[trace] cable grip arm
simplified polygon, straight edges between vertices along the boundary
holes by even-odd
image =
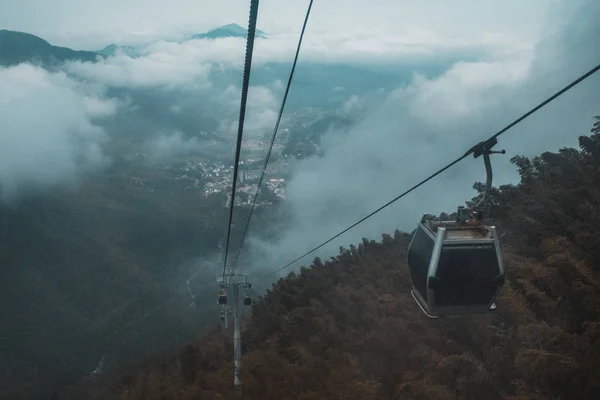
[[[487,198],[492,188],[493,175],[493,171],[490,156],[492,154],[505,154],[506,150],[495,151],[491,149],[497,144],[497,139],[493,137],[485,141],[479,143],[470,149],[465,155],[473,154],[474,158],[478,158],[479,156],[483,156],[486,173],[486,183],[482,198],[471,208],[475,209],[479,207]]]

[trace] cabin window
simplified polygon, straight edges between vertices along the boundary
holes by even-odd
[[[425,299],[426,297],[426,284],[428,271],[434,245],[434,242],[428,234],[419,226],[416,231],[409,251],[408,258],[409,267],[413,284]]]
[[[439,260],[436,276],[442,280],[452,280],[456,279],[463,280],[493,280],[499,273],[499,267],[495,248],[493,245],[476,247],[463,246],[449,247],[444,244]]]
[[[468,246],[444,247],[441,253],[436,274],[440,281],[440,286],[435,292],[435,298],[436,306],[451,306],[488,305],[496,290],[496,285],[492,280],[500,273],[495,249],[492,245],[473,248]]]

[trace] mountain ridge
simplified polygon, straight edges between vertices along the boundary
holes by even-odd
[[[95,52],[107,56],[115,56],[118,52],[122,52],[128,56],[134,58],[139,56],[139,54],[136,47],[127,45],[122,46],[112,43]]]
[[[204,33],[192,35],[189,40],[200,39],[213,39],[231,37],[239,37],[246,38],[248,31],[244,28],[237,24],[233,23],[224,25]],[[266,38],[267,34],[264,32],[257,29],[256,28],[255,35],[258,38]]]
[[[84,61],[95,62],[98,57],[104,56],[95,52],[80,50],[74,50],[66,47],[54,46],[47,41],[35,35],[23,32],[2,29],[0,32],[0,66],[13,66],[25,62],[35,63],[47,67],[52,67],[67,61]]]
[[[0,66],[10,67],[25,62],[36,64],[46,67],[53,67],[65,62],[70,61],[95,62],[99,57],[103,58],[115,56],[119,51],[133,58],[141,56],[137,46],[110,44],[99,50],[92,51],[84,50],[75,50],[67,47],[55,46],[46,40],[36,35],[24,32],[0,29]],[[184,40],[211,39],[234,37],[246,38],[247,30],[239,25],[231,23],[203,33],[193,35]],[[255,37],[266,38],[267,34],[257,29]]]

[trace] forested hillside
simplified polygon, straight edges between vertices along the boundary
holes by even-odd
[[[425,400],[480,399],[597,399],[600,388],[600,232],[600,121],[597,117],[591,136],[580,136],[580,149],[565,149],[530,159],[522,157],[512,158],[521,175],[521,184],[498,187],[494,193],[498,204],[491,212],[503,235],[504,259],[508,278],[494,315],[451,317],[434,321],[424,317],[409,295],[410,281],[405,259],[410,237],[405,233],[384,234],[381,242],[367,241],[340,250],[340,254],[330,261],[315,260],[311,267],[281,279],[254,305],[243,335],[244,349],[242,372],[246,399],[421,399]],[[217,327],[167,360],[157,363],[120,380],[87,382],[70,394],[75,398],[168,399],[220,399],[236,398],[232,383],[232,343]]]

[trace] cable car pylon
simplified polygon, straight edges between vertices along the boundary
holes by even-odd
[[[242,383],[239,374],[241,362],[241,331],[240,327],[241,313],[241,303],[246,306],[252,305],[252,300],[248,294],[245,294],[243,300],[240,299],[240,289],[251,289],[251,284],[248,279],[248,275],[234,272],[227,272],[217,278],[217,282],[219,289],[218,303],[221,308],[221,320],[225,329],[227,329],[228,313],[229,309],[227,295],[230,289],[232,289],[233,295],[232,304],[234,328],[233,340],[234,346],[234,383],[235,387],[240,388]]]

